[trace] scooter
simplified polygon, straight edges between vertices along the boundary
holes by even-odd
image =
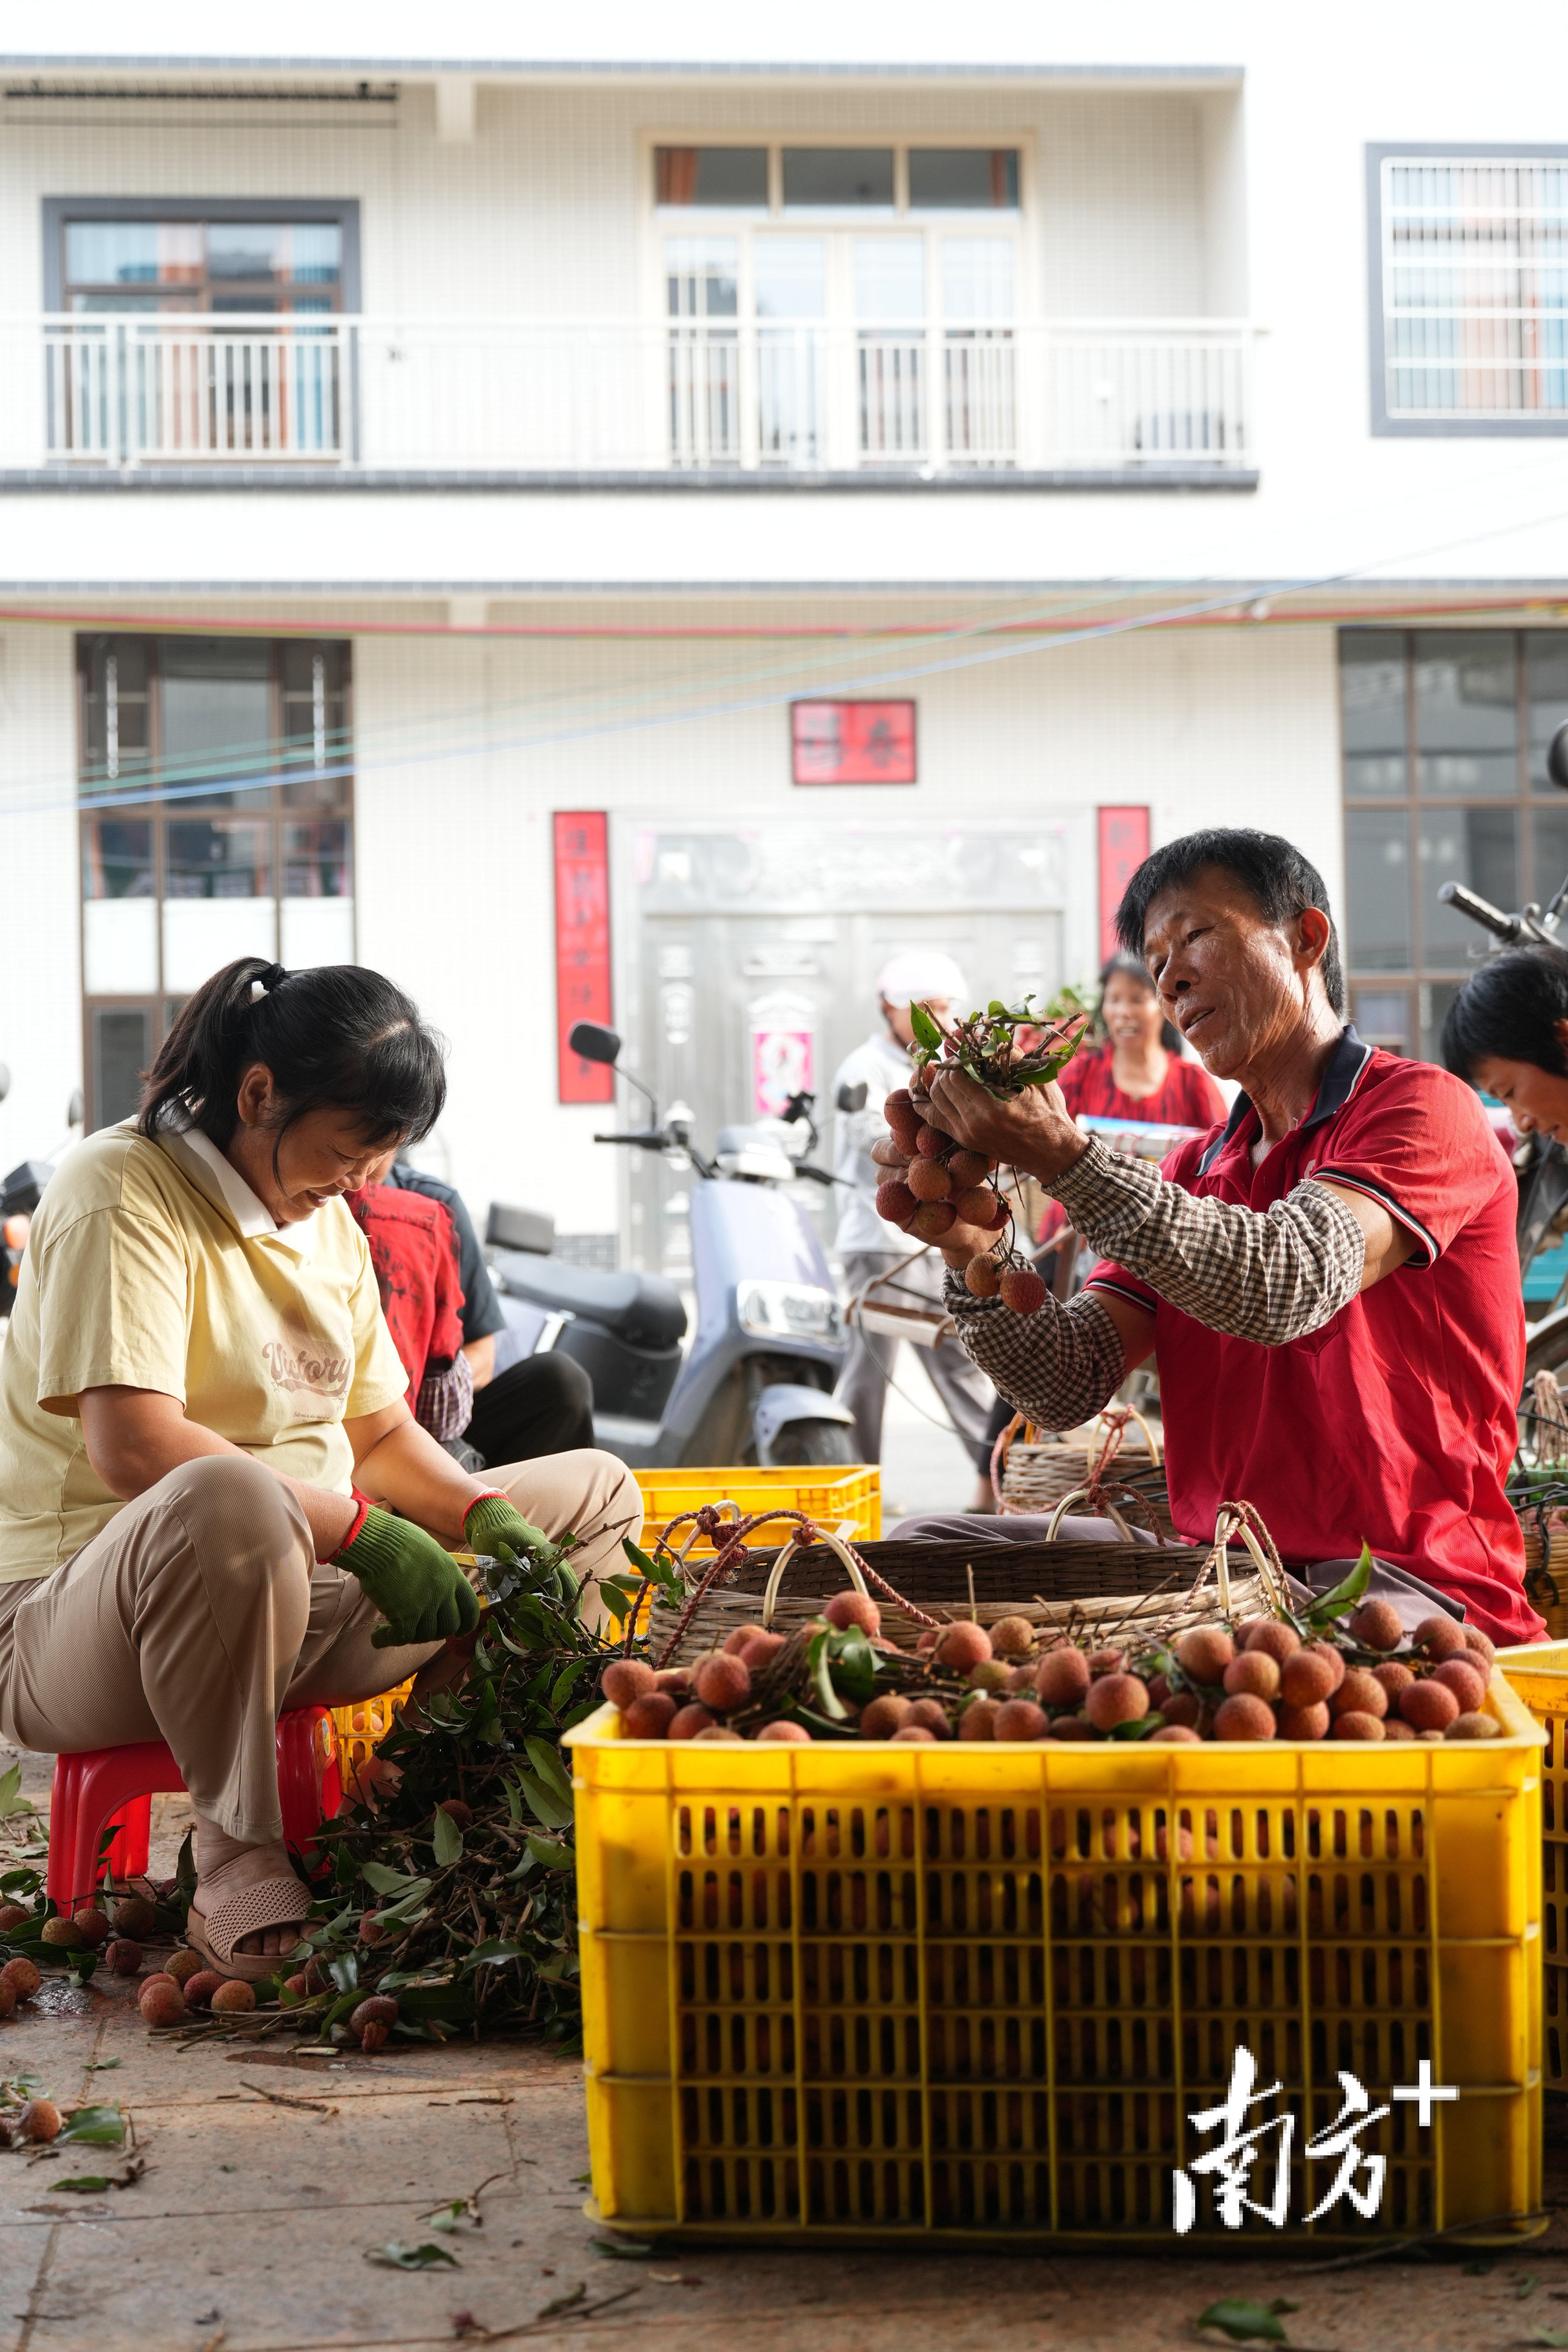
[[[782,1120],[721,1128],[710,1162],[692,1145],[689,1114],[678,1104],[661,1124],[653,1094],[632,1072],[619,1070],[651,1106],[646,1128],[595,1136],[595,1141],[680,1156],[697,1173],[689,1211],[698,1328],[686,1351],[687,1313],[678,1288],[662,1276],[569,1266],[551,1258],[552,1220],[495,1203],[486,1233],[493,1276],[510,1329],[498,1338],[498,1366],[552,1347],[580,1361],[594,1381],[595,1442],[636,1468],[682,1465],[846,1465],[856,1462],[852,1414],[832,1396],[847,1347],[844,1318],[819,1239],[787,1194],[798,1181],[835,1181],[805,1159],[817,1141],[809,1096],[793,1097]],[[622,1047],[617,1033],[595,1024],[576,1023],[567,1043],[581,1057],[615,1068]]]

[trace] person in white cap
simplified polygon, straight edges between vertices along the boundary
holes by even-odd
[[[841,1202],[837,1242],[851,1298],[909,1258],[917,1244],[876,1213],[874,1194],[885,1172],[870,1157],[872,1144],[888,1134],[882,1106],[889,1093],[909,1083],[911,1001],[927,1003],[941,1016],[956,1003],[966,1009],[966,982],[954,960],[937,948],[914,948],[896,954],[884,964],[877,983],[883,1026],[847,1056],[835,1075],[833,1096],[836,1115],[834,1166]],[[922,1359],[957,1433],[976,1464],[983,1488],[971,1507],[990,1509],[988,1423],[995,1393],[956,1340],[948,1339]],[[900,1342],[852,1327],[848,1351],[835,1395],[854,1415],[858,1458],[868,1463],[879,1462],[886,1392]],[[889,1304],[941,1307],[941,1253],[927,1251],[899,1273]]]

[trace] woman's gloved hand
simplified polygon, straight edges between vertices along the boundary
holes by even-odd
[[[570,1608],[577,1597],[577,1581],[564,1564],[565,1550],[521,1516],[503,1495],[494,1493],[479,1496],[465,1513],[462,1524],[465,1540],[474,1551],[496,1558],[528,1573],[529,1582],[536,1591]]]
[[[387,1622],[371,1633],[373,1647],[423,1644],[472,1631],[479,1622],[479,1601],[459,1566],[433,1537],[410,1521],[371,1506],[333,1561],[353,1574]]]

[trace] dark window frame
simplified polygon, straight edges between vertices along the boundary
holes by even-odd
[[[90,196],[87,197],[44,197],[42,204],[44,308],[48,313],[61,312],[64,296],[64,238],[67,224],[79,221],[218,221],[335,224],[341,234],[340,314],[357,314],[362,307],[359,199],[132,197]]]
[[[1568,409],[1505,418],[1439,417],[1406,418],[1391,415],[1387,406],[1387,362],[1383,257],[1382,165],[1387,160],[1511,161],[1535,159],[1568,163],[1568,146],[1554,142],[1394,142],[1366,145],[1366,229],[1368,248],[1370,430],[1373,437],[1559,437],[1568,434]]]
[[[357,802],[353,734],[353,640],[349,635],[268,636],[270,730],[268,787],[239,793],[233,807],[212,809],[199,793],[174,799],[160,790],[159,766],[162,754],[161,646],[181,631],[78,631],[74,646],[78,794],[77,883],[80,966],[85,979],[87,905],[84,880],[87,826],[112,816],[152,823],[160,987],[117,996],[82,992],[83,1059],[88,1132],[100,1125],[94,1019],[102,1012],[140,1011],[148,1018],[149,1055],[155,1055],[168,1024],[170,1003],[179,1001],[163,979],[161,911],[167,891],[167,825],[185,818],[260,822],[268,827],[271,900],[280,909],[284,895],[284,829],[288,824],[342,821],[348,825],[350,871],[356,886],[353,952],[357,955]],[[319,809],[286,802],[285,729],[284,647],[298,644],[331,646],[336,654],[347,769],[342,808]],[[133,641],[147,648],[148,738],[145,767],[116,786],[89,768],[89,686],[94,647],[101,642]],[[299,775],[305,782],[314,772],[307,767]],[[81,807],[84,793],[96,804]],[[218,777],[215,794],[226,788]]]
[[[1342,824],[1347,878],[1342,946],[1353,1020],[1363,995],[1400,996],[1406,1002],[1408,1049],[1414,1058],[1424,1058],[1423,1032],[1428,1033],[1435,1053],[1440,1017],[1423,1018],[1432,990],[1458,988],[1469,970],[1463,964],[1442,968],[1425,955],[1426,911],[1422,899],[1420,842],[1423,817],[1445,812],[1509,811],[1514,818],[1519,904],[1533,896],[1538,852],[1534,824],[1543,813],[1561,816],[1565,805],[1562,795],[1540,789],[1531,775],[1529,640],[1539,637],[1557,638],[1568,648],[1568,629],[1518,627],[1435,632],[1509,641],[1515,671],[1515,780],[1510,794],[1422,790],[1420,776],[1421,744],[1415,664],[1415,640],[1434,631],[1369,617],[1364,624],[1335,632],[1336,714],[1339,726]],[[1373,635],[1402,639],[1405,718],[1405,781],[1399,793],[1355,793],[1346,788],[1342,647],[1345,640]],[[1379,971],[1359,965],[1349,914],[1350,817],[1363,813],[1378,813],[1404,819],[1408,853],[1412,953],[1407,966]],[[1474,943],[1483,945],[1483,935],[1477,929]]]

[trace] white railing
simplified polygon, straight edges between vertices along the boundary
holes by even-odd
[[[225,322],[208,316],[97,313],[0,324],[0,466],[164,467],[290,464],[382,469],[560,471],[1148,470],[1237,468],[1251,462],[1250,330],[1236,320],[1089,320],[834,328],[818,321],[385,319],[369,316]]]

